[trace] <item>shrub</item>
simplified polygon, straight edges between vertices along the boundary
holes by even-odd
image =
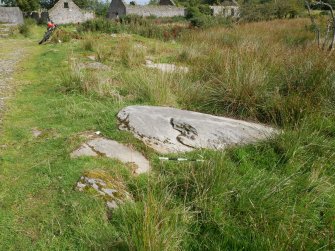
[[[30,34],[31,30],[29,25],[25,24],[21,24],[20,26],[19,24],[19,33],[25,36],[26,37],[28,37]]]
[[[19,25],[18,30],[19,28],[19,33],[26,37],[30,36],[31,32],[31,27],[34,25],[36,25],[36,21],[35,20],[31,18],[28,18],[24,20],[24,24]]]
[[[87,51],[93,51],[94,49],[94,39],[92,37],[88,37],[84,39],[82,43],[83,49]]]
[[[120,29],[119,25],[115,22],[104,18],[97,18],[95,19],[86,21],[79,26],[78,25],[77,31],[80,32],[93,32],[112,33],[119,33]]]
[[[51,42],[54,43],[64,42],[68,42],[72,39],[79,39],[81,38],[77,33],[69,31],[59,28],[57,28],[53,33],[51,38]]]

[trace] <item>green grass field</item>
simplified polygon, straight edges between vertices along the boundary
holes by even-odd
[[[26,38],[19,35],[7,40],[9,45],[15,41],[26,46],[30,53],[21,63],[14,77],[16,94],[7,103],[7,110],[3,118],[0,147],[0,250],[256,250],[334,250],[335,182],[335,92],[334,55],[319,50],[315,47],[313,34],[307,29],[308,19],[294,19],[183,31],[175,40],[163,41],[138,35],[83,33],[76,39],[66,38],[67,42],[36,45],[42,33],[42,27],[32,27],[31,35]],[[205,163],[160,162],[156,153],[130,134],[118,130],[116,115],[121,108],[135,104],[170,106],[265,123],[281,129],[283,133],[268,141],[227,150],[222,152],[201,150],[177,156],[204,157]],[[71,159],[69,154],[83,142],[80,132],[100,130],[105,137],[132,145],[150,160],[153,170],[148,174],[132,176],[129,166],[103,157]],[[118,177],[126,184],[135,201],[122,206],[109,215],[102,199],[94,195],[75,191],[74,186],[83,172],[103,170],[113,176]],[[189,74],[165,74],[144,67],[147,56],[155,62],[164,62],[191,67]],[[90,62],[89,56],[95,56],[98,61],[110,67],[109,71],[89,70],[82,66]],[[32,134],[33,129],[42,130],[42,135],[36,138]],[[73,32],[74,27],[65,27],[68,32]]]

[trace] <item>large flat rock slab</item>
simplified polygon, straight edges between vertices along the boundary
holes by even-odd
[[[98,156],[103,156],[114,159],[117,159],[126,164],[130,163],[135,165],[135,174],[147,173],[150,169],[150,164],[148,160],[139,152],[127,146],[112,140],[101,137],[96,137],[91,139],[82,145],[77,149],[71,153],[71,157],[89,156],[93,157]]]
[[[168,153],[185,152],[203,148],[210,149],[217,149],[222,150],[229,146],[253,143],[270,137],[278,132],[276,129],[259,124],[238,120],[189,111],[166,107],[144,106],[130,106],[121,110],[117,116],[120,123],[118,129],[130,131],[138,138],[158,152],[163,154]]]

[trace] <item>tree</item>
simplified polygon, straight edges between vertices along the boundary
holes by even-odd
[[[22,11],[33,11],[38,9],[40,5],[39,4],[39,0],[4,0],[5,5],[8,6],[15,6],[19,7]]]
[[[329,17],[328,21],[326,25],[326,31],[324,35],[322,46],[321,49],[325,49],[327,46],[329,51],[332,51],[334,49],[335,37],[335,17],[333,8],[331,4],[320,0],[318,1],[309,0],[305,0],[305,3],[309,13],[312,24],[312,26],[316,32],[317,38],[318,47],[320,48],[321,42],[322,38],[320,37],[322,36],[321,32],[322,28],[321,29],[321,24],[317,24],[317,23],[314,16],[313,16],[311,12],[311,8],[312,6],[316,6],[330,10],[329,11]],[[326,45],[329,44],[328,46]]]

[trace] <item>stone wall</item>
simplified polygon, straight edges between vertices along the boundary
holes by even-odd
[[[221,15],[227,17],[231,16],[234,17],[238,17],[239,15],[239,7],[237,6],[210,6],[211,9],[214,16],[218,16]]]
[[[149,16],[166,17],[181,16],[185,16],[185,8],[183,8],[172,6],[151,6],[147,5],[145,6],[133,6],[127,5],[126,8],[126,14],[135,14],[141,16]]]
[[[49,16],[52,21],[57,24],[79,23],[92,19],[95,17],[94,13],[90,12],[85,12],[80,9],[72,0],[59,0],[52,9],[49,10]]]
[[[0,7],[0,23],[7,23],[20,24],[24,23],[22,11],[17,7]]]

